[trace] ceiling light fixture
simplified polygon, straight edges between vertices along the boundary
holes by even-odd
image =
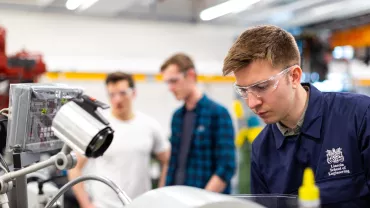
[[[66,3],[66,8],[69,10],[75,10],[77,9],[81,11],[87,9],[93,5],[100,0],[68,0]]]
[[[80,6],[83,1],[84,0],[68,0],[66,3],[66,8],[69,10],[75,10]]]
[[[242,11],[246,9],[252,5],[260,1],[261,0],[229,0],[229,1],[222,3],[204,10],[200,13],[200,19],[204,21],[208,21],[225,15],[231,13],[237,13]]]
[[[84,0],[80,6],[79,6],[78,10],[83,11],[81,10],[85,10],[89,8],[97,2],[100,0]]]

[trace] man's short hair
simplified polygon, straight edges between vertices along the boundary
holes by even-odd
[[[263,25],[250,28],[241,34],[230,49],[224,61],[223,70],[223,74],[226,75],[230,73],[235,72],[246,67],[254,61],[257,60],[266,60],[270,62],[273,67],[287,67],[296,64],[300,65],[300,53],[296,42],[294,38],[290,33],[278,27],[269,25]]]
[[[127,81],[129,85],[130,88],[135,88],[135,83],[133,78],[132,75],[127,73],[121,72],[118,71],[118,72],[109,73],[107,76],[105,81],[106,85],[110,84],[110,83],[114,84],[120,81]]]
[[[167,59],[162,65],[160,69],[162,73],[168,66],[173,64],[178,66],[180,72],[186,72],[191,69],[195,69],[194,63],[192,59],[187,55],[183,53],[177,53]]]

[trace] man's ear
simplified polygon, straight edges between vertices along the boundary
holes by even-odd
[[[135,89],[133,89],[132,96],[134,98],[136,98],[137,94],[137,90]]]
[[[302,73],[302,69],[298,66],[296,66],[296,67],[292,69],[291,74],[292,85],[295,90],[300,84],[301,82]]]
[[[196,69],[191,68],[193,69],[189,69],[187,72],[187,76],[194,78],[195,81],[196,79],[196,75],[197,77],[195,70]]]

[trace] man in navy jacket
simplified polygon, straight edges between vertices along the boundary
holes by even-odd
[[[323,93],[310,84],[300,84],[302,73],[300,66],[300,54],[296,43],[292,35],[280,28],[273,26],[258,26],[246,30],[233,45],[225,59],[223,70],[224,74],[234,73],[236,78],[235,89],[245,100],[248,105],[267,125],[252,144],[251,187],[252,194],[297,194],[299,187],[302,183],[303,172],[306,167],[312,168],[315,174],[316,182],[320,190],[322,207],[370,207],[370,195],[369,191],[370,179],[369,169],[370,165],[370,112],[370,98],[366,96],[347,93]]]

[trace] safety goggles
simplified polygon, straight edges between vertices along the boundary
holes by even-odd
[[[131,88],[127,88],[129,89],[123,90],[116,92],[109,93],[109,97],[112,98],[116,97],[117,95],[121,97],[125,97],[131,95],[133,93],[133,89]]]
[[[186,73],[181,73],[177,75],[169,78],[163,81],[168,85],[170,85],[178,83],[180,80],[185,78],[186,77]]]
[[[248,99],[249,95],[247,94],[251,93],[257,97],[258,98],[264,97],[264,96],[273,91],[276,89],[279,83],[279,78],[284,75],[286,74],[292,69],[298,66],[299,65],[293,65],[283,70],[279,73],[273,76],[266,80],[260,81],[254,84],[245,87],[239,86],[235,83],[234,84],[234,88],[239,95],[244,99]]]

